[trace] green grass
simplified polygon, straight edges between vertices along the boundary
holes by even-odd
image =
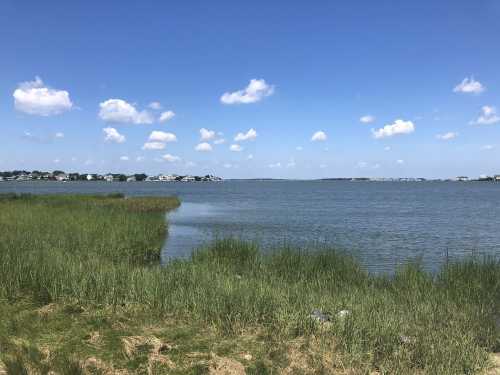
[[[161,365],[154,373],[205,373],[213,360],[209,353],[232,358],[245,365],[249,374],[279,373],[283,368],[300,373],[367,373],[374,370],[383,373],[478,374],[488,367],[490,353],[500,351],[500,263],[493,259],[471,259],[447,265],[435,275],[424,272],[417,263],[402,267],[393,277],[369,275],[352,256],[330,249],[312,250],[278,249],[263,256],[256,245],[232,239],[218,241],[194,252],[191,258],[159,266],[159,252],[166,233],[164,213],[180,204],[176,198],[125,198],[121,196],[0,196],[0,317],[0,356],[6,367],[16,374],[31,366],[41,373],[50,368],[59,373],[74,373],[86,358],[95,357],[107,364],[134,373],[141,373],[151,366],[153,346],[144,343],[131,355],[126,353],[122,338],[131,336],[152,337],[175,344],[167,356],[176,366]],[[331,322],[319,324],[308,317],[314,308],[331,315]],[[99,341],[90,343],[93,332],[99,332]],[[241,359],[240,353],[251,353],[252,360]],[[340,310],[349,310],[345,317],[337,315]]]

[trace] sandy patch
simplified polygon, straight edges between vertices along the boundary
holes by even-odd
[[[233,359],[225,357],[220,357],[213,354],[213,358],[209,361],[208,366],[208,373],[211,375],[246,375],[245,367],[239,362]]]

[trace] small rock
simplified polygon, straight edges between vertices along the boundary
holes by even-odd
[[[340,318],[344,318],[350,315],[352,313],[348,310],[342,310],[338,312],[337,315]]]
[[[327,322],[331,320],[331,317],[327,314],[324,313],[317,309],[314,309],[309,316],[310,318],[318,321],[319,322]]]
[[[404,335],[400,335],[399,338],[400,343],[403,344],[407,345],[415,343],[415,338],[408,336]]]
[[[240,353],[239,357],[247,361],[251,361],[253,358],[253,356],[251,354],[247,353]]]

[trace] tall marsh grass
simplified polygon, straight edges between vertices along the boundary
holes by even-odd
[[[42,305],[54,301],[71,301],[86,305],[132,306],[157,315],[200,321],[215,327],[224,335],[238,334],[250,329],[266,331],[271,341],[306,335],[327,335],[335,340],[336,347],[343,355],[345,367],[394,373],[423,372],[431,374],[475,373],[486,366],[489,351],[500,351],[500,263],[494,259],[470,260],[446,265],[439,273],[431,275],[415,264],[402,267],[393,277],[369,275],[352,256],[329,249],[317,251],[278,249],[265,256],[260,253],[257,245],[230,239],[218,241],[194,252],[190,259],[173,261],[162,267],[158,265],[159,250],[166,234],[164,211],[175,208],[179,203],[175,198],[82,197],[78,196],[0,197],[0,299],[12,302],[29,294]],[[328,323],[319,323],[308,317],[313,309],[319,309],[331,318]]]

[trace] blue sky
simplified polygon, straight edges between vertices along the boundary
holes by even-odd
[[[304,178],[352,176],[399,176],[448,177],[500,173],[500,81],[499,66],[500,4],[499,0],[470,1],[328,1],[176,2],[154,1],[25,1],[3,0],[0,5],[0,170],[21,169],[63,170],[84,172],[213,173],[226,177],[277,177]]]

